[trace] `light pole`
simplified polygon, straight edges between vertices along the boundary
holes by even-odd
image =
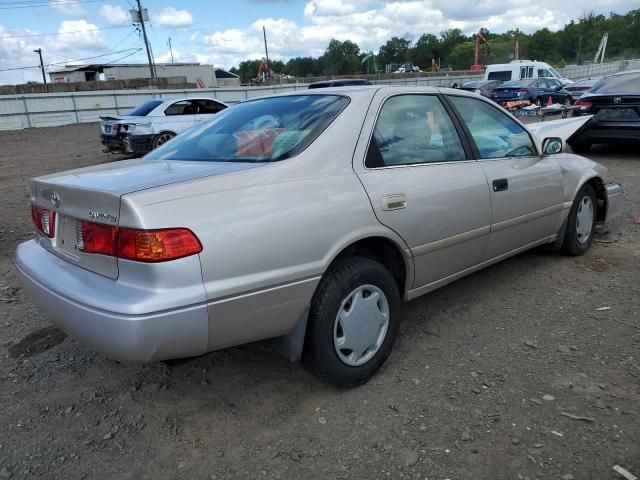
[[[33,52],[39,54],[40,64],[43,80],[44,84],[46,84],[47,83],[46,78],[43,62],[42,56],[42,52],[41,48],[39,48],[33,51]]]

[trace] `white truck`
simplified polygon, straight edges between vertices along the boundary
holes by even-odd
[[[485,75],[484,80],[494,80],[505,81],[529,79],[542,78],[551,78],[559,80],[565,85],[573,83],[573,81],[563,77],[551,66],[544,62],[525,60],[514,60],[509,63],[503,64],[496,64],[488,65],[485,71]]]

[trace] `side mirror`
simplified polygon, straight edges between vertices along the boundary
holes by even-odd
[[[545,138],[542,144],[543,155],[549,155],[561,153],[563,146],[563,142],[561,138],[557,137],[548,137],[550,138]]]

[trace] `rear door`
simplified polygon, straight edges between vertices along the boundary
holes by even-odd
[[[354,167],[366,190],[378,220],[399,234],[408,245],[414,258],[415,272],[414,288],[424,287],[480,263],[488,240],[490,218],[490,197],[485,176],[477,161],[470,158],[470,153],[439,95],[433,94],[409,94],[389,95],[381,91],[374,98],[354,158]]]
[[[492,104],[477,98],[449,95],[448,97],[468,131],[473,143],[474,150],[490,187],[492,212],[490,237],[485,261],[536,243],[557,233],[561,226],[561,215],[564,199],[564,187],[561,169],[553,156],[540,156],[528,131],[510,116]]]
[[[171,104],[164,109],[164,115],[159,117],[154,121],[156,133],[159,133],[163,131],[170,131],[178,134],[195,124],[196,105],[193,100],[180,100]]]

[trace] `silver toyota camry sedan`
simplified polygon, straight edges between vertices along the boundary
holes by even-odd
[[[587,120],[582,118],[541,125],[545,139],[487,99],[460,90],[371,86],[313,90],[251,100],[224,110],[205,123],[193,127],[145,157],[33,178],[31,185],[35,238],[17,246],[16,264],[25,291],[55,325],[91,347],[123,362],[148,362],[194,355],[268,338],[291,360],[303,358],[324,381],[343,386],[355,386],[368,380],[389,356],[398,332],[401,304],[519,252],[544,244],[570,255],[581,255],[590,247],[596,225],[618,215],[623,197],[620,185],[609,183],[603,165],[564,151],[566,138]]]

